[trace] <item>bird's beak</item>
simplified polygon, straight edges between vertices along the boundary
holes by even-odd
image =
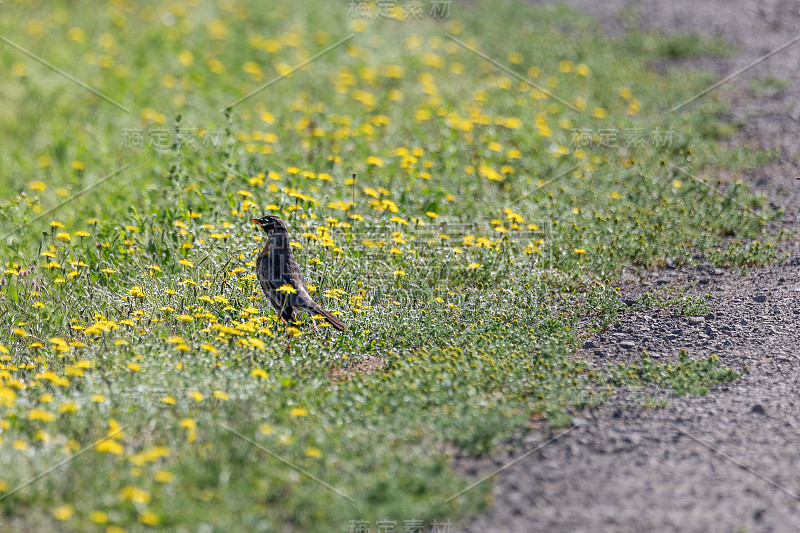
[[[258,219],[252,218],[254,219],[250,219],[251,222],[256,224],[260,225],[260,223]]]

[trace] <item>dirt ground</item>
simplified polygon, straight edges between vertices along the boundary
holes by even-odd
[[[780,265],[750,269],[748,276],[703,265],[696,268],[627,273],[621,283],[626,298],[635,299],[650,287],[697,281],[696,294],[706,294],[713,311],[704,317],[677,317],[669,311],[651,310],[629,314],[614,329],[593,337],[579,355],[593,364],[632,360],[645,349],[657,360],[676,357],[683,347],[694,357],[717,353],[724,365],[740,369],[747,365],[750,371],[737,381],[715,387],[709,395],[671,398],[664,408],[645,409],[640,393],[621,393],[601,408],[575,413],[572,429],[530,435],[523,450],[478,461],[457,461],[458,466],[479,479],[495,470],[492,508],[486,514],[461,522],[453,531],[496,532],[632,532],[655,531],[706,532],[800,532],[800,266],[800,241],[785,244],[789,259]],[[608,34],[619,34],[635,26],[671,33],[695,33],[722,38],[736,47],[737,53],[725,58],[704,58],[685,67],[712,69],[721,79],[800,36],[800,0],[641,0],[569,0],[562,2],[596,18]],[[734,175],[767,194],[785,212],[783,226],[796,230],[800,221],[800,110],[800,39],[731,81],[722,88],[733,98],[733,118],[746,123],[734,144],[779,149],[781,155],[763,167]],[[786,81],[786,86],[766,93],[752,90],[751,80],[768,76]]]

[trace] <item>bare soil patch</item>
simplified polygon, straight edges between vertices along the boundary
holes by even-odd
[[[493,477],[495,484],[490,512],[462,523],[462,530],[480,532],[678,531],[683,532],[800,531],[800,278],[800,243],[784,243],[788,259],[782,264],[742,271],[716,269],[712,265],[627,274],[620,280],[624,298],[633,303],[654,287],[694,285],[687,294],[705,296],[712,310],[702,316],[681,316],[663,309],[629,312],[613,329],[591,337],[578,355],[596,366],[636,360],[644,349],[655,359],[676,359],[682,348],[695,358],[716,353],[724,365],[748,371],[738,381],[713,388],[709,395],[669,398],[664,407],[654,408],[646,400],[653,391],[622,392],[601,408],[576,412],[573,427],[542,447],[555,433],[546,428],[527,437],[526,449],[479,460],[458,459],[457,468],[480,477],[523,455],[529,454]],[[597,18],[607,33],[618,34],[637,28],[720,37],[736,47],[737,53],[728,57],[701,59],[686,67],[711,69],[723,78],[800,35],[800,4],[795,0],[687,1],[569,0],[562,2]],[[795,231],[800,221],[800,110],[800,45],[799,41],[737,77],[724,87],[733,100],[731,119],[745,124],[731,146],[754,146],[779,150],[776,158],[761,168],[734,172],[709,170],[710,176],[743,180],[769,196],[770,201],[784,210],[783,227]],[[752,81],[769,77],[781,81],[764,89]]]

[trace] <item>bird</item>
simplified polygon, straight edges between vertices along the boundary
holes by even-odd
[[[320,315],[332,326],[340,332],[346,331],[346,324],[315,302],[310,295],[303,275],[291,249],[288,230],[284,221],[279,216],[268,215],[249,220],[259,226],[267,236],[267,241],[256,262],[256,275],[262,289],[278,315],[290,325],[295,325],[295,311],[303,311],[310,314],[315,331],[319,331],[313,316]],[[288,284],[292,289],[284,288]]]

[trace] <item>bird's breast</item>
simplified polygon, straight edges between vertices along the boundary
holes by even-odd
[[[266,256],[270,253],[269,246],[270,244],[268,239],[263,249],[260,253],[258,257],[259,258]]]

